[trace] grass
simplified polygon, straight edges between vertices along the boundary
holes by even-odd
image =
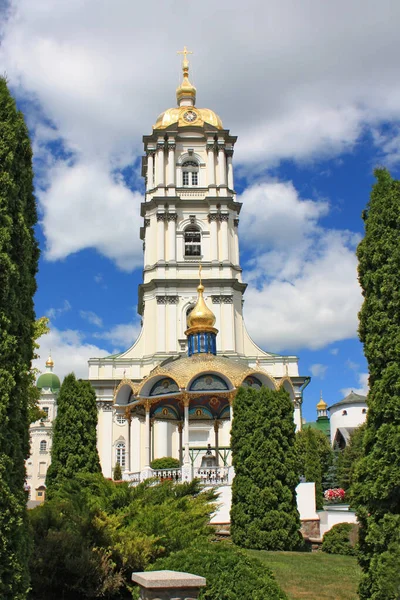
[[[332,555],[320,552],[314,553],[284,552],[273,552],[249,550],[250,555],[256,557],[271,569],[278,583],[291,600],[358,600],[357,589],[360,574],[360,569],[355,558],[348,556]]]

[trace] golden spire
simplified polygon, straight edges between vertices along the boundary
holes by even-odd
[[[317,410],[326,410],[328,405],[327,405],[323,399],[322,395],[322,391],[321,389],[320,396],[320,400],[316,406]]]
[[[177,54],[183,54],[182,66],[183,76],[183,80],[180,86],[178,87],[176,92],[178,105],[180,105],[183,99],[190,100],[190,105],[194,105],[196,98],[196,88],[190,83],[189,78],[189,62],[187,58],[187,54],[193,54],[193,52],[187,50],[186,45],[182,51],[178,51]]]
[[[197,288],[198,296],[196,304],[189,315],[188,320],[188,330],[184,333],[188,334],[197,331],[201,332],[212,331],[215,333],[218,331],[214,328],[216,318],[214,314],[207,306],[203,297],[204,287],[201,278],[202,267],[200,263],[199,268],[199,276],[200,282]]]

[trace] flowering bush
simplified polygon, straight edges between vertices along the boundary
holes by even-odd
[[[332,488],[334,489],[329,489],[324,492],[324,497],[325,501],[332,503],[340,503],[344,501],[345,499],[345,493],[344,489],[340,488]]]

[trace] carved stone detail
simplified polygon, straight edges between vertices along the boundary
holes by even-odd
[[[177,221],[177,213],[168,213],[167,216],[167,221]]]
[[[144,227],[149,227],[150,225],[150,218],[145,218],[144,221]]]
[[[165,148],[165,143],[163,142],[158,142],[157,145],[157,150],[164,150]]]
[[[219,220],[219,216],[218,213],[209,213],[208,216],[208,221],[210,222],[214,221],[218,221]]]
[[[165,221],[167,216],[166,213],[157,213],[157,222],[160,221]]]
[[[191,224],[195,224],[196,222],[196,215],[189,215],[190,222]]]
[[[113,410],[113,407],[111,402],[109,402],[99,401],[101,402],[97,402],[97,407],[99,410],[103,410],[103,412],[109,412]]]
[[[226,156],[231,157],[233,156],[233,148],[226,148],[225,151]]]
[[[179,300],[179,296],[177,295],[167,295],[161,296],[163,295],[158,295],[157,297],[156,295],[157,304],[178,304]]]
[[[228,222],[229,218],[229,214],[227,213],[221,213],[220,212],[219,219],[222,223],[224,221]]]
[[[176,143],[174,142],[168,142],[168,150],[171,151],[171,150],[175,151],[176,149]]]
[[[233,296],[231,295],[213,295],[211,296],[212,300],[212,304],[232,304],[233,302]]]
[[[234,221],[234,225],[236,228],[239,224],[239,218],[235,218]]]
[[[149,149],[146,151],[146,155],[149,157],[150,156],[154,157],[155,155],[155,150],[153,149]]]

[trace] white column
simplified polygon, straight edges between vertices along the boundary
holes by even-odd
[[[207,168],[208,186],[215,186],[215,160],[214,145],[214,141],[209,141],[207,144]]]
[[[154,432],[154,426],[156,427],[156,432],[155,439],[156,443],[155,452],[155,458],[161,458],[169,456],[168,423],[169,422],[160,420],[154,424],[153,429]]]
[[[233,166],[232,158],[233,156],[233,149],[228,149],[226,150],[227,160],[227,178],[228,188],[233,191],[234,187]]]
[[[218,156],[219,178],[219,185],[222,186],[226,186],[227,184],[226,173],[226,158],[225,154],[224,147],[222,144],[218,146]]]
[[[215,449],[216,461],[217,467],[219,464],[219,423],[216,419],[214,423],[215,443]]]
[[[169,258],[168,256],[169,261],[176,261],[176,227],[177,213],[170,213],[167,218],[168,220],[168,244]]]
[[[166,307],[167,314],[166,315],[166,341],[167,348],[165,349],[170,352],[176,352],[177,348],[177,338],[179,337],[177,329],[177,308],[179,297],[177,296],[168,296],[167,299],[168,303]]]
[[[151,456],[150,449],[151,451],[150,440],[150,429],[151,425],[150,420],[150,404],[146,403],[145,408],[145,465],[144,469],[149,469],[151,461]]]
[[[141,429],[140,426],[140,422],[138,417],[133,417],[130,424],[131,430],[131,460],[130,460],[132,472],[139,472],[141,468],[140,459],[140,453],[141,455],[140,447],[141,443],[140,434]]]
[[[164,140],[157,142],[156,171],[156,186],[160,186],[165,187],[165,172],[164,149]]]
[[[176,169],[175,162],[175,151],[176,145],[174,140],[168,141],[168,176],[167,183],[168,187],[175,187],[175,173]]]
[[[183,464],[183,443],[182,439],[183,429],[183,425],[181,421],[178,425],[179,445],[179,458],[180,466],[184,465]]]
[[[301,403],[301,395],[295,398],[294,405],[294,420],[296,427],[296,432],[301,430],[302,424]]]
[[[127,442],[126,451],[125,471],[130,472],[131,470],[131,463],[132,465],[131,456],[131,416],[129,413],[129,416],[127,420],[128,422],[128,438]]]
[[[156,326],[158,345],[158,350],[165,353],[166,347],[166,303],[167,299],[166,296],[157,296],[157,321]]]
[[[184,427],[183,431],[184,457],[184,465],[188,467],[190,465],[189,442],[189,401],[187,400],[184,404]]]
[[[153,150],[148,150],[147,153],[147,190],[150,190],[154,188],[154,161],[155,151]]]
[[[220,261],[229,261],[229,250],[228,229],[228,225],[229,213],[221,213],[220,216],[220,233],[221,237],[220,244],[221,252]]]
[[[113,444],[113,412],[111,404],[104,404],[99,407],[101,407],[99,413],[99,456],[103,475],[108,478],[111,478],[114,464],[116,460],[115,451]]]
[[[235,218],[234,221],[234,250],[235,254],[232,260],[233,264],[239,265],[240,263],[239,250],[239,237],[238,232],[239,218]]]
[[[165,261],[165,221],[166,217],[165,213],[157,213],[157,261]]]
[[[208,217],[210,224],[210,261],[218,261],[218,226],[217,228],[218,214],[216,213],[210,213]]]

